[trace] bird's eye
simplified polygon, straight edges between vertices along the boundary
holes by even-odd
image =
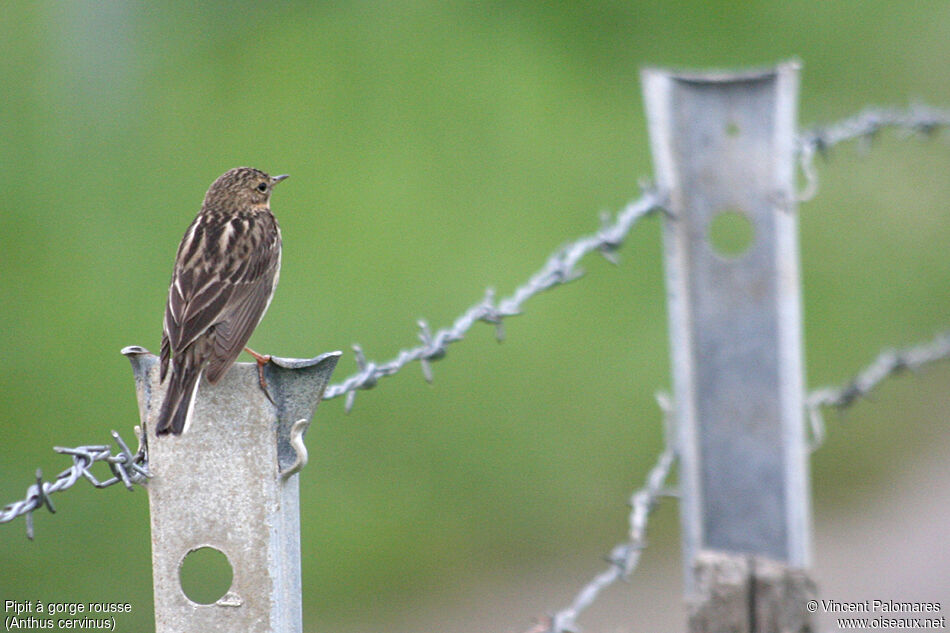
[[[257,189],[261,192],[266,192],[268,187],[266,182],[261,182],[257,187]]]

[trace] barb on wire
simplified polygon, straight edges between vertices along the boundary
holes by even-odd
[[[460,315],[450,327],[431,332],[426,321],[419,321],[421,345],[413,348],[401,350],[395,358],[385,363],[367,361],[360,347],[354,346],[358,371],[340,383],[329,385],[322,399],[327,400],[346,394],[346,411],[352,408],[356,390],[369,389],[375,386],[380,378],[394,374],[412,361],[420,362],[424,377],[430,382],[432,378],[430,363],[445,357],[449,344],[460,340],[476,322],[482,321],[496,326],[496,337],[501,341],[504,336],[502,319],[521,314],[523,304],[535,295],[578,278],[584,273],[576,266],[584,256],[596,249],[612,262],[616,250],[621,246],[627,234],[636,222],[657,209],[662,203],[660,193],[646,187],[640,198],[626,205],[616,216],[613,222],[606,221],[596,234],[585,236],[562,247],[551,255],[543,267],[509,296],[496,303],[494,289],[488,289],[483,299]]]
[[[834,407],[840,410],[846,409],[861,397],[865,397],[884,380],[905,370],[917,371],[930,364],[941,360],[950,359],[950,330],[938,335],[931,341],[900,350],[887,349],[881,352],[872,363],[862,370],[850,381],[839,387],[827,387],[811,391],[806,398],[806,405],[811,431],[810,445],[813,451],[822,445],[825,437],[825,427],[821,409],[825,407]]]
[[[602,591],[619,580],[628,578],[638,565],[641,553],[646,546],[646,532],[649,517],[662,495],[667,494],[666,481],[676,460],[670,429],[672,422],[672,403],[666,394],[657,394],[657,400],[663,412],[666,430],[665,447],[647,476],[644,486],[635,492],[630,499],[629,531],[627,541],[615,546],[608,557],[609,567],[598,574],[578,592],[571,604],[553,615],[538,619],[529,633],[571,633],[578,630],[576,621],[580,614],[596,600]]]
[[[122,482],[128,490],[133,490],[133,484],[141,484],[149,477],[146,454],[140,435],[139,440],[139,447],[134,455],[116,431],[112,431],[112,436],[119,448],[119,452],[112,454],[110,445],[89,445],[72,448],[53,447],[57,453],[71,456],[73,463],[71,467],[63,471],[52,482],[43,482],[41,469],[36,471],[36,482],[27,488],[25,499],[6,505],[0,512],[0,523],[6,523],[21,515],[25,515],[27,537],[33,540],[33,511],[45,506],[50,512],[56,512],[49,495],[71,487],[81,478],[86,478],[97,488],[103,488]],[[105,480],[99,480],[90,470],[93,464],[101,461],[107,463],[113,476]]]
[[[892,128],[904,130],[909,134],[931,136],[942,128],[950,127],[950,110],[930,107],[925,105],[914,105],[904,109],[873,107],[867,107],[857,114],[827,126],[818,126],[800,133],[798,140],[798,149],[800,165],[805,181],[805,187],[798,197],[802,201],[810,200],[816,195],[818,188],[818,178],[814,163],[815,155],[824,155],[834,146],[847,141],[858,140],[868,144],[885,128]]]

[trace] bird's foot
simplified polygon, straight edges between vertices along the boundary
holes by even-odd
[[[263,371],[264,366],[271,361],[271,355],[261,355],[248,347],[244,347],[245,351],[255,359],[257,365],[260,387],[267,398],[273,405],[275,403],[268,390]]]

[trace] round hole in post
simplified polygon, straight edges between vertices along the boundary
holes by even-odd
[[[214,547],[206,546],[189,551],[182,561],[179,571],[179,578],[183,592],[188,599],[195,603],[205,605],[213,604],[225,595],[231,587],[233,576],[233,569],[226,555]]]
[[[750,248],[754,235],[754,226],[745,213],[735,209],[726,209],[717,213],[713,218],[708,227],[708,238],[714,252],[723,257],[732,259],[741,256]]]

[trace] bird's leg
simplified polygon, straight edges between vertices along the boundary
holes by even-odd
[[[257,364],[260,386],[265,395],[272,404],[276,404],[275,403],[268,390],[263,371],[264,366],[271,361],[271,355],[262,355],[247,347],[243,349],[254,358]]]

